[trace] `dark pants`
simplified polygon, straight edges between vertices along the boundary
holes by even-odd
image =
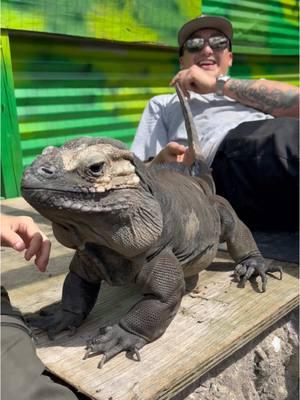
[[[222,143],[212,165],[214,178],[218,194],[228,199],[240,218],[252,229],[282,229],[292,231],[298,230],[299,190],[299,120],[295,118],[277,118],[269,120],[246,122],[231,130]]]
[[[65,387],[55,383],[48,377],[43,375],[45,367],[37,356],[35,347],[30,334],[30,330],[23,321],[19,312],[11,306],[9,298],[5,288],[1,286],[1,400],[77,400],[77,396],[72,391]]]

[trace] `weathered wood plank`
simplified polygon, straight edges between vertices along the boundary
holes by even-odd
[[[185,296],[177,315],[165,334],[157,341],[150,344],[141,350],[142,362],[131,361],[123,352],[106,364],[102,370],[96,369],[101,356],[95,356],[83,361],[85,341],[95,334],[100,326],[117,321],[141,295],[132,287],[126,288],[110,287],[104,284],[96,305],[75,336],[69,338],[66,332],[59,335],[54,342],[49,341],[43,333],[38,335],[38,353],[48,369],[93,399],[102,400],[155,400],[170,399],[185,387],[252,339],[286,314],[298,304],[298,267],[294,264],[280,263],[284,269],[284,279],[280,281],[270,276],[266,293],[257,293],[257,287],[248,283],[245,289],[239,289],[232,276],[233,265],[226,253],[220,252],[217,261],[199,276],[198,288]],[[28,267],[18,254],[7,248],[2,255],[2,264],[9,264],[4,270],[2,283],[7,285],[12,301],[24,312],[29,312],[60,299],[62,285],[72,253],[58,245],[54,240],[51,263],[47,275],[37,272],[33,266]],[[18,213],[23,207],[23,202],[19,200],[9,203],[10,213]],[[26,208],[27,212],[32,212],[31,208]],[[268,262],[277,263],[273,259]]]

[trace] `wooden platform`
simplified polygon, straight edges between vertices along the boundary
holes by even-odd
[[[49,370],[91,398],[101,400],[156,400],[169,399],[256,336],[297,306],[298,302],[298,265],[280,262],[284,270],[284,277],[282,281],[269,277],[267,292],[259,293],[255,284],[248,283],[245,289],[239,289],[232,276],[233,264],[225,252],[220,252],[216,262],[200,275],[198,288],[185,296],[177,315],[165,334],[157,341],[145,347],[140,351],[142,360],[138,362],[130,359],[123,352],[103,366],[102,370],[96,368],[101,356],[95,356],[83,361],[85,341],[95,335],[100,326],[117,321],[141,295],[133,288],[122,288],[103,286],[97,304],[75,336],[70,337],[65,333],[60,334],[54,341],[49,341],[43,333],[37,337],[38,354]],[[13,303],[25,313],[37,310],[43,306],[59,300],[61,296],[62,285],[73,252],[64,248],[53,239],[52,256],[48,271],[43,274],[37,271],[33,264],[26,262],[20,255],[10,249],[2,248],[2,283],[8,290]],[[2,213],[14,215],[31,215],[52,238],[50,225],[21,199],[2,201]],[[272,259],[267,262],[278,263]]]

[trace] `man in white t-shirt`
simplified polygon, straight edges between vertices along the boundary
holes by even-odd
[[[231,45],[233,34],[232,25],[226,18],[213,16],[200,16],[184,24],[178,34],[180,71],[173,77],[171,83],[179,82],[184,93],[188,98],[204,156],[208,164],[212,166],[217,192],[229,200],[241,218],[252,227],[296,229],[298,225],[298,179],[299,161],[298,122],[299,92],[297,88],[285,83],[266,80],[244,80],[232,78],[227,74],[233,60]],[[178,97],[174,94],[156,96],[151,99],[145,109],[132,145],[132,151],[143,160],[152,162],[185,161],[187,138],[183,117]]]

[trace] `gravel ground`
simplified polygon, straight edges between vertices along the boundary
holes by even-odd
[[[274,325],[266,332],[258,337],[217,367],[208,373],[175,398],[172,400],[299,400],[299,310],[295,310]]]

